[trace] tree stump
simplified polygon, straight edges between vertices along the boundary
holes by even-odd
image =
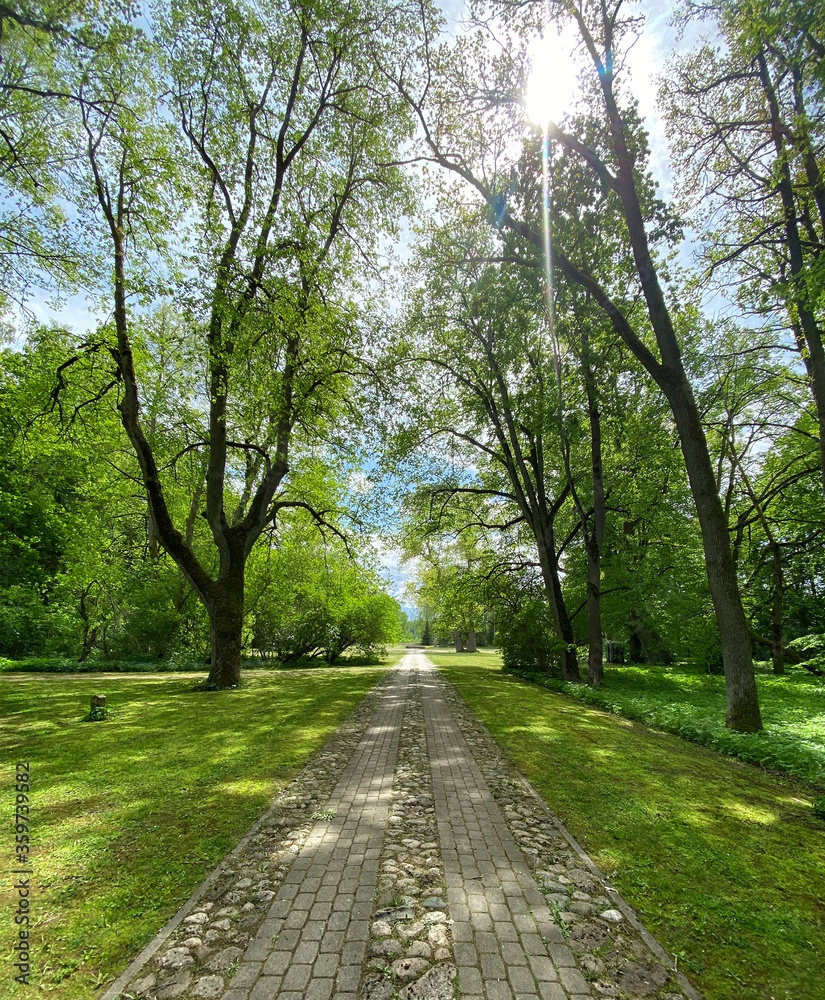
[[[103,694],[95,694],[91,696],[90,710],[93,712],[97,709],[106,710],[106,696]]]

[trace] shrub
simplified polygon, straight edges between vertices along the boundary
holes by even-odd
[[[558,671],[563,644],[556,637],[550,609],[545,601],[527,600],[515,614],[504,616],[498,626],[496,635],[497,645],[501,648],[504,667],[506,671],[538,671],[544,674],[555,675]]]
[[[788,643],[787,649],[802,657],[803,661],[800,665],[814,672],[825,672],[825,634],[811,634],[799,637]]]

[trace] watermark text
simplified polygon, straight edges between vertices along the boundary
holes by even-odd
[[[30,986],[31,966],[30,931],[32,918],[31,907],[32,867],[30,829],[30,806],[31,772],[29,762],[18,762],[16,766],[14,823],[15,839],[11,873],[17,877],[13,890],[15,897],[13,918],[17,933],[13,946],[14,955],[15,981]]]

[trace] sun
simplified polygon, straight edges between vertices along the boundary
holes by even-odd
[[[572,106],[577,88],[577,66],[573,55],[576,45],[576,37],[571,25],[558,32],[551,27],[546,35],[534,39],[528,49],[531,69],[524,97],[524,104],[531,122],[545,128],[549,122],[557,123]]]

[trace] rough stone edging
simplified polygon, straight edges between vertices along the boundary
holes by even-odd
[[[607,893],[657,958],[673,973],[683,990],[691,1000],[704,1000],[683,973],[679,971],[673,959],[647,929],[634,910],[624,899],[618,891],[611,886],[609,880],[576,840],[562,821],[548,806],[534,787],[521,773],[514,769],[519,778],[532,796],[537,799],[543,811],[547,814],[588,869],[601,880]]]

